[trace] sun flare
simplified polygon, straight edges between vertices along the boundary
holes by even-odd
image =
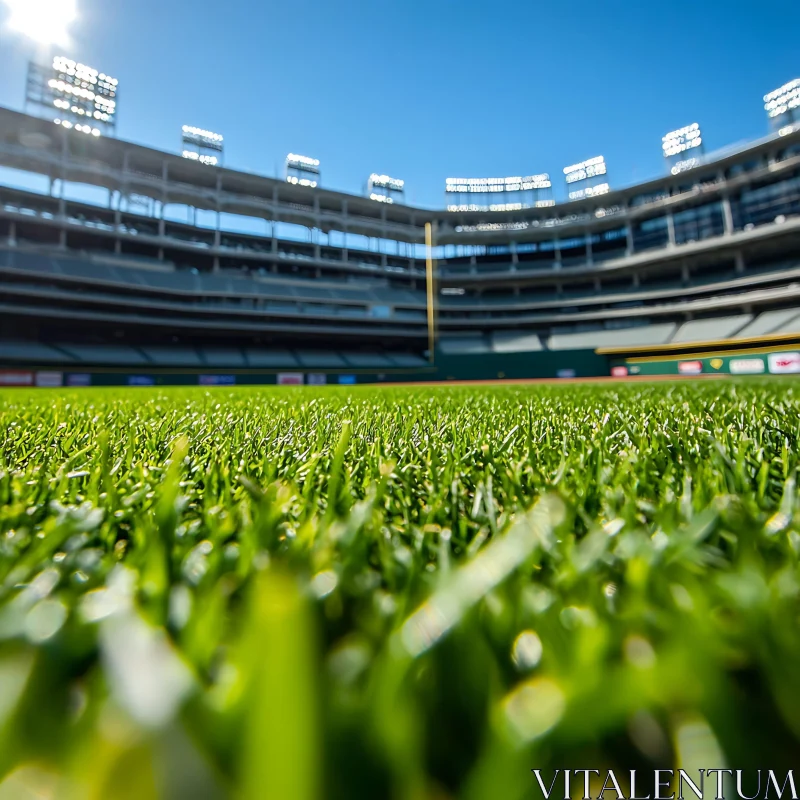
[[[9,14],[8,25],[10,29],[24,35],[40,45],[62,45],[67,43],[69,38],[69,28],[77,16],[76,0],[0,0],[8,8]]]

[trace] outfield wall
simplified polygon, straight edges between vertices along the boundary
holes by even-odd
[[[187,369],[75,368],[61,371],[50,367],[31,366],[0,368],[0,386],[70,386],[229,385],[268,385],[272,384],[343,385],[407,382],[563,378],[609,376],[609,358],[587,350],[568,351],[539,351],[524,353],[437,354],[434,365],[425,368],[388,370],[383,372],[341,369],[281,370],[263,371],[253,370]]]
[[[60,370],[44,367],[16,367],[0,368],[0,386],[54,387],[107,386],[157,386],[310,385],[341,385],[465,381],[531,380],[612,377],[651,377],[732,376],[800,374],[800,345],[777,346],[729,351],[622,357],[599,353],[589,350],[541,351],[526,353],[437,354],[435,365],[418,369],[398,369],[384,372],[343,370],[270,371],[193,369],[177,370],[138,370],[105,368]]]
[[[610,372],[615,377],[637,376],[746,375],[763,375],[800,374],[800,347],[793,345],[797,349],[757,348],[732,352],[711,352],[691,354],[622,358],[610,358]]]

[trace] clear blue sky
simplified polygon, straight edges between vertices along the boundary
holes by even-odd
[[[611,185],[624,185],[662,173],[661,136],[669,130],[697,120],[710,150],[768,132],[761,96],[800,74],[800,4],[795,0],[630,0],[551,2],[536,0],[341,0],[224,0],[78,0],[81,18],[72,29],[72,45],[60,51],[120,78],[119,138],[178,151],[180,126],[187,123],[215,130],[226,136],[226,166],[272,175],[289,150],[321,158],[323,186],[359,193],[369,173],[375,170],[406,179],[408,202],[435,207],[444,206],[444,177],[509,175],[550,172],[561,189],[561,167],[597,154],[607,157]],[[0,0],[0,104],[21,109],[29,45],[3,29],[4,11]]]

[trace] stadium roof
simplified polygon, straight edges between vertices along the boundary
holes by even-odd
[[[114,191],[122,188],[122,172],[125,167],[125,190],[157,198],[168,177],[170,203],[182,203],[200,209],[217,210],[219,197],[224,197],[224,212],[261,217],[276,199],[280,201],[279,220],[329,230],[341,228],[341,214],[347,209],[347,231],[375,237],[377,224],[391,237],[393,226],[402,226],[404,241],[423,241],[422,227],[427,220],[438,220],[453,228],[474,226],[486,222],[502,224],[523,220],[538,221],[544,228],[553,221],[618,206],[625,208],[633,197],[684,185],[696,176],[713,175],[730,166],[774,149],[777,140],[788,145],[800,142],[800,126],[713,155],[692,170],[659,178],[592,198],[556,204],[552,207],[514,211],[451,212],[376,202],[362,196],[325,189],[292,185],[282,180],[223,167],[210,167],[171,153],[108,137],[85,137],[52,125],[52,121],[0,107],[0,165],[71,181],[82,182]],[[480,240],[508,239],[507,231],[481,231]],[[64,153],[69,152],[69,171],[66,175]]]

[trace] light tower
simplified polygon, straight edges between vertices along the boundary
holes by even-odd
[[[118,92],[118,80],[91,67],[63,56],[55,56],[49,64],[45,66],[34,61],[29,62],[25,99],[26,110],[32,105],[43,115],[50,116],[57,125],[99,138],[104,133],[113,134],[116,128]]]
[[[291,153],[286,156],[286,181],[291,184],[315,188],[318,186],[320,178],[320,160],[302,155]]]
[[[691,169],[700,163],[700,158],[704,152],[704,143],[699,124],[695,122],[691,124],[670,132],[662,137],[662,150],[668,166],[672,174],[675,175],[687,169]],[[690,156],[684,156],[687,152]]]
[[[768,116],[772,128],[777,130],[800,123],[800,77],[787,83],[764,96],[764,108]]]
[[[192,126],[184,125],[182,129],[182,157],[211,166],[216,166],[221,162],[224,149],[224,139],[222,135],[203,129]]]
[[[607,174],[607,167],[604,156],[600,155],[563,168],[565,179],[567,186],[569,200],[579,200],[607,193],[609,189]]]

